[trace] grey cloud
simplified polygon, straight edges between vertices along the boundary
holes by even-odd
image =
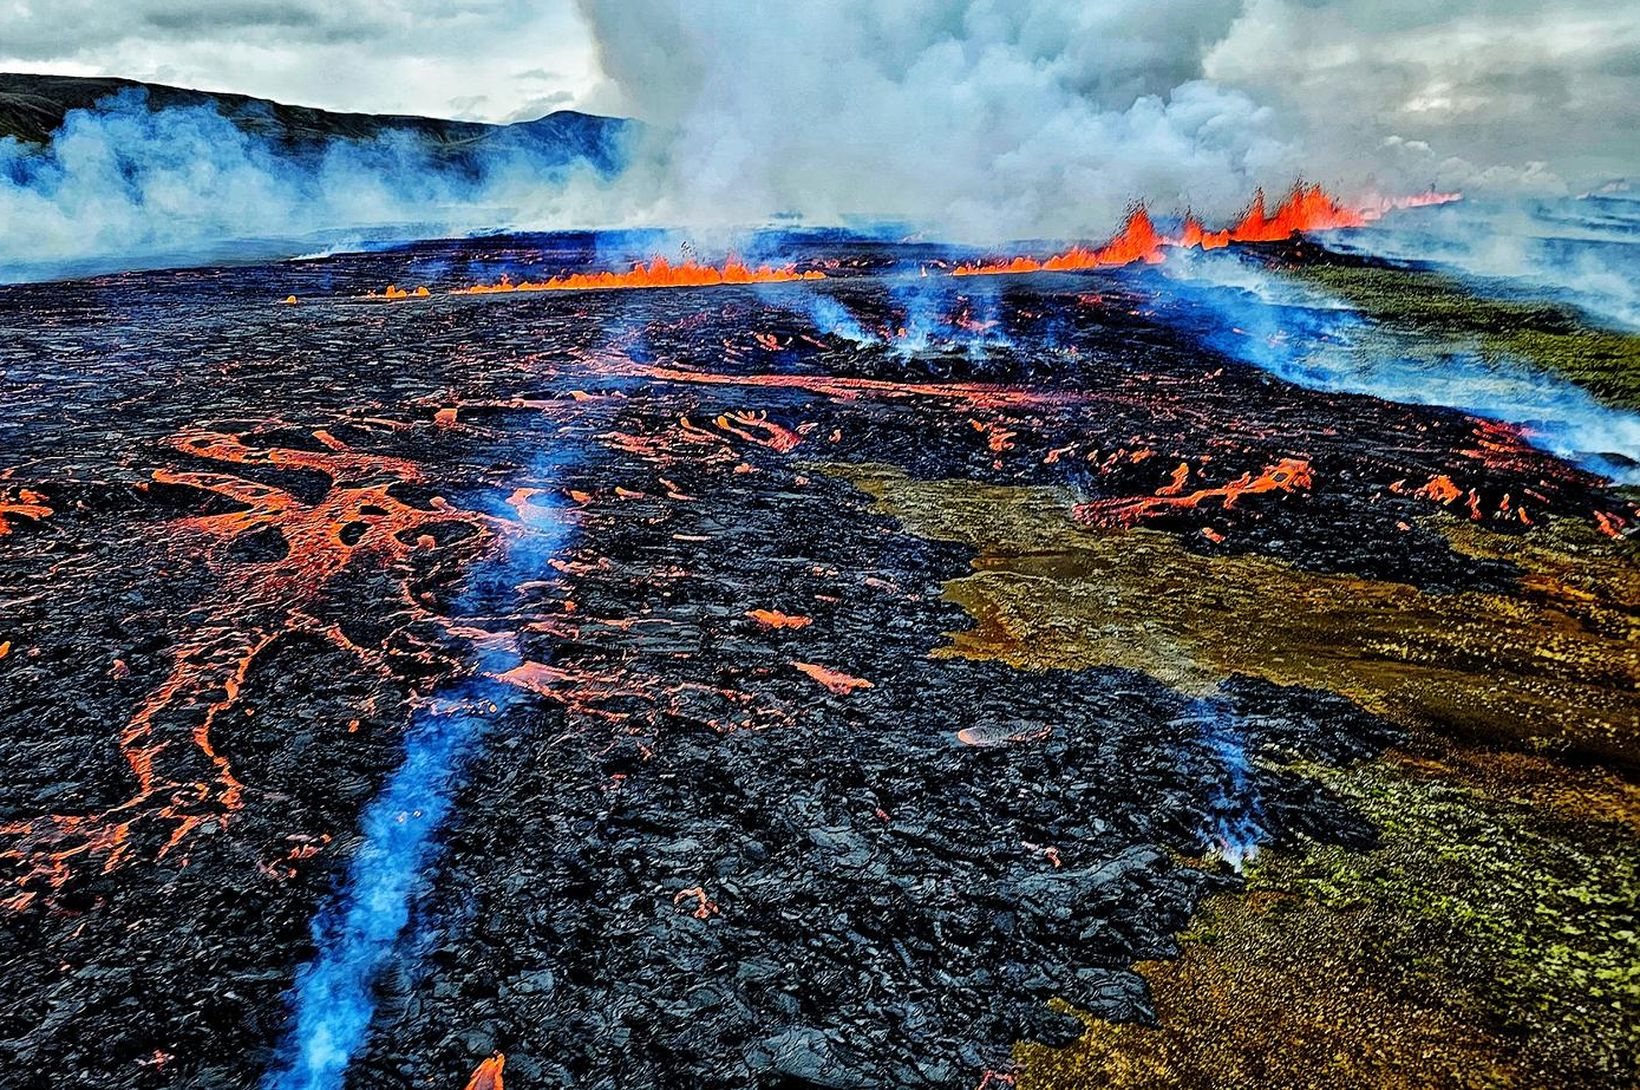
[[[584,89],[591,48],[568,0],[394,0],[390,3],[361,0],[125,0],[113,4],[90,0],[22,0],[0,4],[0,68],[93,72],[262,95],[296,103],[375,112],[439,112],[450,99],[488,93],[492,113],[506,113],[527,96],[515,89],[511,102],[496,93],[496,72],[535,69],[542,77],[529,94],[545,94],[553,72],[565,73],[556,82],[573,93]]]
[[[1208,55],[1204,71],[1217,82],[1243,89],[1282,111],[1306,138],[1319,164],[1334,170],[1360,154],[1359,145],[1391,134],[1427,143],[1442,158],[1440,182],[1456,186],[1528,185],[1539,190],[1586,186],[1605,176],[1633,173],[1640,158],[1640,142],[1611,137],[1640,130],[1640,98],[1633,78],[1640,51],[1640,11],[1600,0],[1564,0],[1552,4],[1457,0],[1439,5],[1415,3],[1368,4],[1343,0],[1253,0],[1231,31]],[[1382,166],[1387,174],[1426,166],[1402,159]]]
[[[387,26],[380,9],[372,5],[323,4],[306,0],[227,0],[221,3],[203,4],[173,0],[130,0],[119,4],[66,0],[48,4],[38,1],[0,8],[0,53],[19,58],[38,59],[88,55],[108,46],[131,42],[192,42],[204,38],[238,36],[269,37],[292,43],[365,40],[381,34]]]
[[[82,64],[140,78],[167,72],[177,81],[338,108],[471,113],[498,119],[530,118],[567,105],[638,116],[651,124],[638,166],[595,203],[600,222],[747,222],[788,210],[827,220],[852,212],[907,217],[969,236],[1106,232],[1135,197],[1226,215],[1258,184],[1284,186],[1298,174],[1351,191],[1447,186],[1546,191],[1587,188],[1610,176],[1639,173],[1640,11],[1604,0],[1066,0],[579,0],[576,7],[516,0],[397,0],[393,4],[309,0],[131,1],[25,0],[0,6],[0,68],[11,60]]]

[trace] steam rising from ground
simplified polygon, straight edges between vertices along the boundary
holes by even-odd
[[[452,805],[465,759],[495,719],[516,699],[519,691],[495,678],[520,661],[504,642],[479,646],[475,675],[447,691],[415,715],[406,732],[404,760],[361,816],[361,840],[342,885],[313,922],[314,959],[299,971],[291,995],[291,1027],[280,1056],[263,1081],[263,1090],[341,1090],[352,1058],[366,1040],[376,1004],[375,987],[382,972],[418,938],[409,924],[430,880],[429,868],[438,851],[437,834]],[[504,547],[477,571],[464,605],[480,613],[493,606],[492,596],[511,596],[518,581],[539,571],[568,541],[571,527],[559,509],[532,505],[523,531],[508,535]],[[545,484],[552,480],[553,467],[545,462],[520,483]]]
[[[1640,329],[1640,197],[1620,191],[1577,198],[1539,199],[1504,204],[1468,202],[1466,207],[1429,209],[1414,217],[1398,217],[1374,231],[1340,236],[1328,244],[1340,248],[1403,260],[1436,262],[1470,275],[1510,281],[1529,290],[1551,293],[1613,326]]]
[[[645,219],[671,223],[747,223],[781,211],[825,223],[854,214],[907,220],[949,239],[988,241],[1022,237],[1100,235],[1114,229],[1127,203],[1141,197],[1227,216],[1260,181],[1284,188],[1302,167],[1300,150],[1276,133],[1274,116],[1248,96],[1196,78],[1203,44],[1227,30],[1239,6],[1229,2],[1092,5],[917,2],[755,6],[585,0],[604,71],[614,86],[611,107],[646,120],[648,139],[621,183]]]
[[[1522,363],[1485,360],[1478,352],[1466,355],[1389,352],[1373,338],[1369,322],[1337,300],[1273,276],[1228,252],[1183,253],[1167,269],[1186,306],[1205,318],[1204,341],[1227,354],[1301,386],[1367,395],[1407,403],[1451,407],[1483,417],[1524,426],[1531,443],[1624,484],[1640,484],[1640,414],[1604,405],[1573,382]]]
[[[299,153],[240,129],[209,106],[149,110],[144,92],[133,90],[103,100],[98,109],[72,111],[46,151],[5,137],[0,148],[0,282],[139,267],[292,255],[322,246],[335,248],[373,238],[396,239],[457,234],[553,215],[554,204],[577,186],[596,186],[602,175],[586,161],[570,163],[522,145],[488,152],[461,167],[436,161],[429,147],[408,134],[385,134],[370,141],[337,141]]]
[[[294,994],[294,1021],[284,1061],[264,1082],[265,1090],[334,1090],[342,1085],[350,1059],[364,1042],[375,1007],[373,989],[376,978],[387,965],[410,918],[413,904],[427,881],[426,866],[435,848],[433,836],[450,808],[454,767],[485,728],[483,714],[471,710],[493,699],[504,687],[487,681],[460,692],[449,709],[420,714],[407,735],[405,761],[362,815],[362,844],[351,863],[347,883],[337,900],[313,924],[316,958],[298,974]]]

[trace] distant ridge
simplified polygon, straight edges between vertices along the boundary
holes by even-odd
[[[0,138],[10,136],[29,144],[46,145],[71,110],[91,108],[107,97],[131,90],[145,92],[149,108],[212,107],[243,131],[262,136],[294,152],[317,149],[337,140],[364,141],[391,134],[410,134],[423,142],[431,153],[458,163],[478,153],[500,150],[535,150],[566,161],[582,157],[608,169],[616,164],[618,137],[633,124],[627,120],[561,110],[534,120],[504,125],[413,116],[349,113],[286,104],[239,94],[211,92],[119,78],[0,73]]]

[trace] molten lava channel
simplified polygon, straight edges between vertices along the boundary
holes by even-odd
[[[961,277],[1055,271],[1073,271],[1162,262],[1166,248],[1214,250],[1236,243],[1279,242],[1299,233],[1363,227],[1396,210],[1460,201],[1461,193],[1435,191],[1394,198],[1374,195],[1349,206],[1319,186],[1299,183],[1271,213],[1261,188],[1233,226],[1211,232],[1196,216],[1187,214],[1176,234],[1165,234],[1156,227],[1142,201],[1132,208],[1121,230],[1103,245],[1089,247],[1079,244],[1047,257],[1024,255],[955,265],[949,274]],[[543,280],[513,280],[509,274],[492,283],[481,283],[450,289],[451,295],[482,295],[591,290],[698,287],[822,280],[827,275],[816,269],[799,270],[794,264],[753,266],[732,256],[719,265],[705,264],[692,257],[676,264],[658,255],[625,271],[563,273]],[[396,302],[430,297],[431,292],[424,286],[409,291],[392,284],[382,292],[370,291],[364,299]],[[287,305],[298,301],[292,294],[281,301]]]
[[[824,279],[824,274],[816,270],[799,271],[792,265],[776,267],[767,264],[754,267],[732,257],[719,266],[703,264],[691,259],[676,264],[656,255],[648,264],[639,262],[626,272],[571,273],[540,281],[513,281],[505,275],[495,284],[479,284],[453,290],[452,294],[481,295],[519,292],[712,286],[726,284],[752,284]]]

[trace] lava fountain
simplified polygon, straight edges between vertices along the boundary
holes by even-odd
[[[1096,247],[1075,246],[1046,258],[1024,256],[958,265],[952,275],[971,276],[1120,267],[1141,262],[1151,264],[1162,262],[1165,247],[1212,250],[1238,243],[1282,241],[1299,232],[1346,229],[1366,226],[1391,210],[1445,203],[1461,199],[1461,194],[1433,192],[1405,198],[1374,198],[1363,207],[1349,207],[1317,185],[1297,184],[1272,214],[1267,211],[1263,190],[1258,190],[1240,219],[1230,228],[1210,232],[1195,216],[1187,214],[1177,235],[1163,235],[1156,227],[1143,203],[1133,206],[1121,230],[1104,245]]]

